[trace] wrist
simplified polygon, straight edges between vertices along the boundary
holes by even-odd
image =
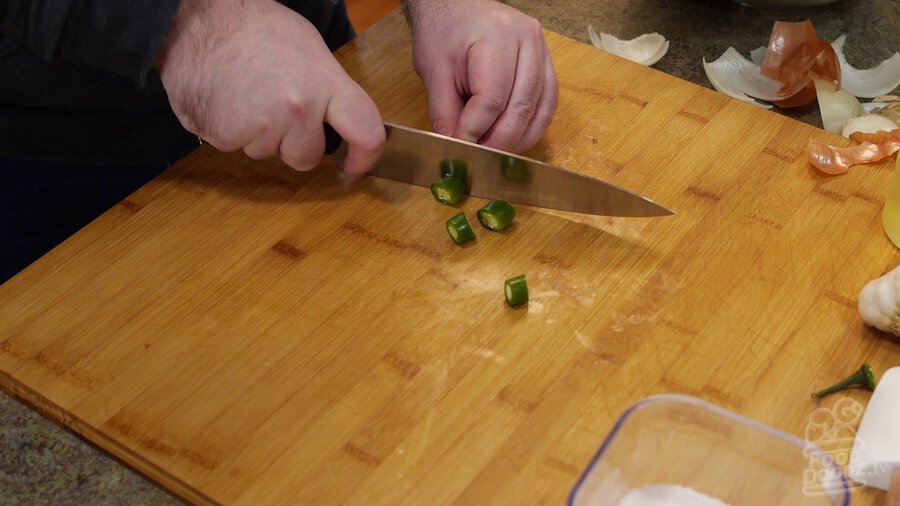
[[[427,21],[439,18],[455,9],[459,5],[467,2],[469,0],[403,0],[403,11],[409,26],[414,35]],[[492,0],[483,0],[486,1],[494,1]],[[440,24],[443,22],[435,22]]]
[[[240,0],[181,0],[174,20],[170,28],[165,43],[156,60],[155,67],[160,70],[164,67],[167,61],[183,51],[193,53],[201,49],[209,38],[210,33],[217,25],[228,24],[228,20],[240,4]]]

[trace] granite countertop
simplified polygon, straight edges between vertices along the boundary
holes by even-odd
[[[821,7],[785,10],[770,10],[746,8],[726,0],[507,0],[510,4],[539,19],[546,28],[588,43],[587,25],[592,24],[597,31],[604,31],[626,40],[644,33],[659,32],[671,41],[668,54],[653,68],[710,88],[702,67],[702,58],[716,59],[731,45],[744,54],[767,43],[774,20],[793,21],[811,19],[822,39],[833,40],[842,34],[848,35],[845,50],[848,61],[857,68],[869,68],[900,49],[900,0],[847,0]],[[7,395],[1,394],[0,402],[0,502],[7,504],[129,504],[155,505],[178,504],[176,499],[78,437],[48,421]],[[778,112],[817,126],[821,125],[817,105]]]
[[[728,0],[594,0],[583,2],[564,0],[509,0],[508,3],[536,17],[548,29],[590,44],[587,27],[590,23],[597,32],[603,31],[627,40],[645,33],[659,32],[670,41],[669,51],[653,68],[712,89],[703,69],[702,60],[712,61],[720,57],[730,45],[748,58],[751,50],[767,45],[774,21],[812,21],[820,37],[831,42],[844,33],[847,37],[844,50],[847,61],[857,69],[865,69],[873,67],[900,49],[900,0],[843,0],[829,5],[807,8],[773,10],[748,8]],[[800,108],[775,111],[821,128],[821,117],[816,103]]]

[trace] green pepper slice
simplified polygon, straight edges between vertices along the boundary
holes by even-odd
[[[477,216],[482,225],[493,231],[501,231],[508,227],[512,222],[516,215],[516,211],[508,202],[500,200],[493,200],[488,203],[477,211]]]
[[[465,190],[465,184],[459,179],[452,176],[447,176],[430,186],[432,194],[436,200],[446,205],[454,205],[459,201]]]
[[[451,218],[445,223],[449,234],[455,243],[462,244],[475,239],[475,235],[464,213],[459,213],[459,214]]]
[[[443,178],[450,176],[454,177],[462,181],[464,188],[468,188],[468,171],[467,164],[465,161],[449,158],[441,160],[440,165],[440,176]]]
[[[513,307],[524,304],[528,302],[528,289],[525,275],[521,275],[506,280],[504,284],[505,294],[506,300],[509,306]]]
[[[502,177],[508,181],[525,183],[531,180],[531,173],[528,166],[523,160],[509,156],[504,156],[501,160],[501,171]]]

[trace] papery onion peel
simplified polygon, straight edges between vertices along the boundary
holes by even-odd
[[[864,110],[857,98],[844,89],[836,89],[833,83],[825,80],[814,78],[813,81],[816,87],[817,99],[824,129],[830,132],[838,134],[849,119],[865,114]]]
[[[703,60],[704,69],[710,82],[716,90],[733,98],[760,106],[764,108],[771,108],[771,106],[757,102],[754,98],[771,101],[780,99],[778,91],[781,85],[776,81],[761,74],[759,67],[745,58],[731,46],[717,60],[710,62]]]
[[[876,162],[888,157],[900,149],[900,140],[896,140],[879,143],[864,142],[859,145],[844,147],[836,147],[814,139],[809,139],[807,149],[807,155],[811,164],[819,170],[827,174],[842,174],[847,172],[852,165]]]
[[[900,85],[900,53],[896,52],[889,58],[883,61],[877,67],[862,70],[852,67],[847,61],[843,52],[846,36],[842,35],[831,43],[841,67],[842,76],[842,86],[855,96],[865,98],[875,98],[890,92]]]
[[[852,133],[849,137],[850,139],[860,143],[867,142],[877,144],[883,144],[895,142],[900,142],[900,128],[896,128],[891,130],[882,130],[875,132],[864,132],[860,131]]]
[[[766,53],[761,69],[761,73],[783,84],[779,91],[783,98],[788,98],[807,87],[811,71],[839,86],[840,80],[840,68],[834,51],[828,43],[819,38],[812,23],[809,20],[797,23],[778,21],[774,23]]]
[[[667,52],[670,43],[660,34],[655,32],[642,35],[630,40],[622,40],[610,34],[602,32],[598,35],[590,24],[588,28],[589,36],[593,46],[634,62],[647,66],[657,63]]]
[[[831,44],[819,38],[812,24],[809,20],[795,23],[778,21],[774,23],[768,46],[751,51],[749,61],[731,47],[718,59],[708,64],[704,58],[704,71],[715,89],[734,98],[765,107],[752,99],[767,101],[784,108],[804,106],[817,99],[811,79],[830,82],[836,90],[846,90],[852,97],[875,98],[890,92],[900,85],[900,53],[896,53],[873,68],[864,70],[855,69],[846,60],[843,50],[846,37],[842,35]],[[774,90],[770,81],[778,82],[778,87]],[[831,131],[839,131],[832,125]]]

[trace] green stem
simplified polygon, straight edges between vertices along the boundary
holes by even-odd
[[[831,394],[854,386],[860,386],[868,390],[874,390],[876,383],[873,373],[869,364],[865,362],[855,373],[841,381],[825,389],[812,394],[812,398],[819,399]]]

